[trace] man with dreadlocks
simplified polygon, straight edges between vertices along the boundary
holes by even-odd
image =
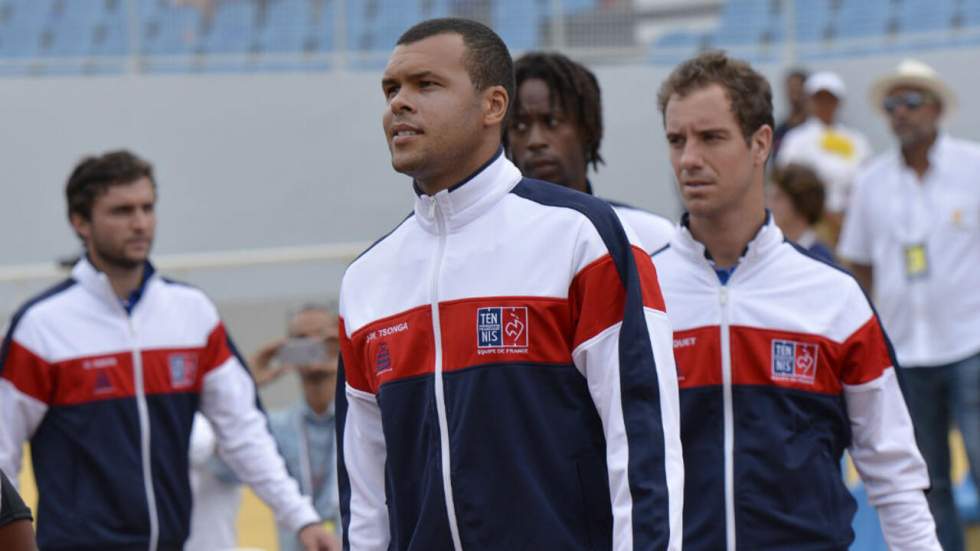
[[[526,176],[550,182],[591,194],[592,188],[588,178],[588,165],[596,169],[604,162],[599,152],[603,132],[600,91],[597,79],[587,68],[561,54],[532,52],[515,61],[517,92],[507,137],[509,155]],[[666,219],[646,211],[610,201],[619,218],[635,230],[646,252],[653,253],[666,245],[674,231],[674,225]]]

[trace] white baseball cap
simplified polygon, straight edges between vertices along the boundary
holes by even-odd
[[[822,71],[811,74],[805,81],[804,90],[807,95],[813,95],[821,91],[826,91],[833,95],[838,99],[843,100],[846,94],[846,87],[842,79],[835,73],[828,71]]]

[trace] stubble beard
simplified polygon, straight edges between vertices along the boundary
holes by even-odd
[[[92,246],[93,251],[101,261],[110,267],[121,270],[128,271],[134,270],[144,265],[147,260],[146,256],[139,258],[134,258],[126,256],[124,252],[115,250],[96,241],[93,241]]]

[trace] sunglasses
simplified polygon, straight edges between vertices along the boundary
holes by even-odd
[[[925,94],[918,92],[907,92],[902,94],[897,94],[886,97],[883,101],[883,108],[887,113],[892,114],[901,106],[909,110],[915,110],[921,107],[931,100]]]

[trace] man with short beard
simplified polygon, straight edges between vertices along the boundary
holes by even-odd
[[[156,228],[156,185],[150,164],[125,150],[83,159],[71,173],[66,186],[69,221],[86,249],[68,279],[27,302],[13,317],[0,353],[0,468],[14,476],[20,470],[22,445],[29,439],[38,493],[38,543],[45,551],[181,550],[188,535],[192,502],[188,471],[188,446],[194,414],[199,409],[213,425],[224,460],[302,540],[306,551],[332,551],[336,548],[319,524],[319,517],[287,473],[259,406],[251,377],[237,355],[213,304],[200,290],[160,277],[148,259]]]
[[[931,487],[928,497],[942,545],[948,551],[964,549],[963,528],[952,497],[948,428],[954,419],[963,437],[974,483],[980,483],[980,176],[980,144],[955,138],[941,131],[939,122],[955,108],[955,95],[931,67],[915,60],[905,60],[894,71],[878,79],[872,90],[872,102],[887,118],[899,147],[876,157],[857,178],[853,203],[845,222],[838,252],[874,299],[902,368],[905,396],[915,427],[918,444],[928,465]]]
[[[587,549],[626,551],[679,550],[683,468],[678,435],[676,373],[671,352],[671,332],[651,260],[605,202],[546,182],[525,179],[503,154],[501,138],[514,90],[513,65],[507,47],[490,28],[461,18],[422,21],[401,35],[380,81],[386,104],[382,117],[394,169],[414,178],[415,212],[351,264],[343,279],[340,299],[342,367],[337,396],[341,507],[344,538],[351,551],[489,551]]]

